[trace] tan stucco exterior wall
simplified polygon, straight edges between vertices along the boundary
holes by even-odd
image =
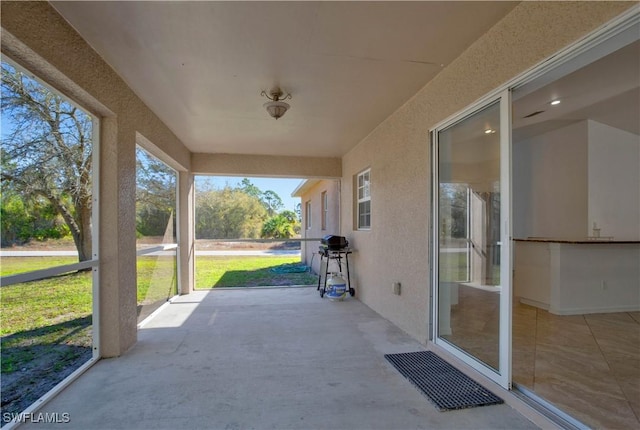
[[[352,273],[360,300],[422,342],[428,340],[430,283],[429,226],[431,215],[430,194],[431,181],[429,129],[435,125],[609,21],[637,3],[605,2],[523,2],[475,43],[405,104],[380,125],[355,148],[342,158],[342,231],[357,251],[352,258]],[[353,176],[369,167],[371,171],[372,218],[370,231],[354,230]],[[402,295],[393,295],[392,282],[402,282]]]
[[[193,174],[252,176],[284,177],[297,178],[321,178],[340,177],[342,165],[340,158],[279,156],[229,154],[213,154],[193,153],[191,160]]]
[[[3,2],[1,7],[2,53],[32,72],[88,110],[100,120],[100,203],[99,253],[100,293],[99,300],[100,350],[103,357],[118,356],[131,347],[137,340],[136,282],[135,149],[136,143],[153,147],[152,151],[182,172],[190,170],[191,154],[177,138],[144,104],[118,76],[55,11],[47,2]],[[189,184],[189,178],[182,177],[183,182]]]
[[[301,195],[302,221],[301,235],[303,239],[319,239],[329,234],[336,235],[340,235],[339,217],[340,213],[339,203],[340,201],[340,180],[320,180],[318,183]],[[303,241],[301,255],[303,263],[312,267],[314,273],[319,273],[319,269],[320,257],[318,253],[320,241]],[[328,207],[327,210],[326,228],[322,230],[322,194],[326,191]],[[307,229],[305,222],[307,214],[306,211],[306,202],[311,202],[311,228]],[[334,269],[333,264],[330,268]]]

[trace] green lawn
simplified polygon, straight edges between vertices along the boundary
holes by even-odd
[[[58,276],[52,278],[3,287],[0,290],[0,308],[2,312],[0,332],[2,336],[19,332],[38,329],[56,323],[84,319],[92,314],[92,272],[82,272]],[[147,302],[169,297],[175,294],[175,272],[173,258],[167,263],[165,257],[148,257],[138,257],[138,303],[143,304]],[[3,276],[78,262],[75,257],[4,257],[0,270],[0,275]]]
[[[467,252],[441,252],[439,255],[440,281],[449,282],[457,282],[466,281],[469,275],[467,272]]]
[[[4,276],[21,273],[71,264],[78,263],[78,258],[69,256],[70,257],[3,257],[0,261],[0,276]]]
[[[92,272],[84,272],[60,276],[44,280],[2,287],[0,289],[1,334],[2,412],[20,412],[43,395],[92,356]],[[73,263],[75,258],[55,259],[34,257],[22,258],[2,258],[1,275],[10,274]]]
[[[204,289],[224,287],[278,286],[285,285],[314,285],[317,281],[317,277],[306,272],[302,273],[289,273],[283,274],[275,273],[272,269],[281,267],[285,265],[294,267],[301,260],[296,256],[214,256],[196,257],[196,278],[195,283],[197,289]]]
[[[443,252],[439,254],[440,281],[447,282],[467,282],[472,275],[468,273],[467,262],[467,252]],[[492,265],[493,274],[492,272],[493,277],[490,282],[491,285],[500,285],[500,265]]]

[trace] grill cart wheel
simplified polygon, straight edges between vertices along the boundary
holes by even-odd
[[[350,293],[351,297],[354,297],[355,295],[355,290],[353,288],[349,288],[349,295]]]
[[[320,288],[320,297],[323,298],[325,291],[325,289],[324,288]]]

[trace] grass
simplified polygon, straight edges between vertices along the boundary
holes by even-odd
[[[70,257],[3,257],[0,263],[0,276],[5,276],[37,270],[78,263],[78,257],[68,256]]]
[[[92,272],[82,272],[26,283],[2,287],[0,293],[2,316],[0,332],[2,336],[9,334],[38,329],[59,322],[67,321],[86,317],[92,313]],[[6,263],[3,258],[3,272]]]
[[[92,272],[82,272],[59,276],[43,280],[2,287],[0,289],[0,303],[1,319],[0,330],[2,386],[2,412],[21,412],[92,356]],[[3,258],[0,273],[4,275],[73,263],[75,259],[54,259],[34,257],[18,258]]]
[[[468,276],[467,271],[467,256],[466,252],[452,252],[448,253],[439,253],[440,280],[446,282],[458,282],[466,280]]]
[[[137,298],[138,304],[144,304],[153,303],[159,300],[165,300],[177,294],[177,276],[175,258],[174,256],[163,255],[161,256],[141,256],[137,258]]]
[[[196,289],[204,289],[226,287],[280,286],[285,285],[309,285],[317,283],[317,277],[306,272],[300,273],[288,273],[282,274],[276,273],[270,269],[282,267],[284,265],[294,265],[299,262],[299,257],[293,256],[270,256],[266,257],[244,256],[218,256],[214,257],[208,256],[196,257]]]
[[[466,282],[471,276],[471,274],[467,273],[467,252],[447,252],[447,253],[439,253],[440,281],[445,282]],[[493,271],[490,283],[493,285],[500,285],[500,265],[493,265],[492,268]]]

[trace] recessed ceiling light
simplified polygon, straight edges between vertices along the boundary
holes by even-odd
[[[550,105],[554,105],[554,106],[559,104],[562,102],[559,100],[554,100],[550,102]]]
[[[483,132],[486,134],[491,134],[496,133],[496,131],[492,129],[488,129]]]

